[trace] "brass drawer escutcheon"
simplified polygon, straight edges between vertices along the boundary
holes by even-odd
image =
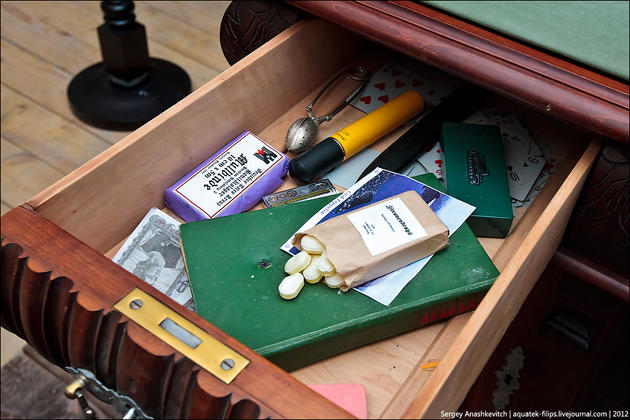
[[[249,360],[211,336],[192,323],[140,289],[136,288],[120,300],[114,307],[116,309],[209,372],[228,385],[248,364]]]

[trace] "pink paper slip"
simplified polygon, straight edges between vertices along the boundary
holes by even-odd
[[[339,406],[360,419],[367,419],[367,404],[365,387],[361,384],[355,383],[350,384],[327,384],[309,385],[309,387]]]

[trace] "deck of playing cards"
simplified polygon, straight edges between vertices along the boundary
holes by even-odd
[[[500,128],[503,144],[504,156],[513,211],[517,208],[528,206],[541,190],[549,177],[555,170],[560,160],[562,152],[547,144],[537,142],[523,125],[513,110],[484,109],[476,112],[462,122],[468,123],[495,126]],[[415,90],[421,94],[428,109],[433,108],[458,87],[461,81],[420,64],[411,65],[391,62],[380,68],[371,78],[368,84],[361,93],[351,104],[356,108],[368,113],[398,96],[410,88]],[[416,161],[421,165],[419,170],[433,173],[445,186],[447,182],[444,172],[444,153],[437,138],[436,143],[429,151],[418,157]]]
[[[398,63],[387,63],[372,76],[368,84],[357,98],[350,104],[354,107],[367,113],[371,112],[410,89],[416,90],[422,97],[427,108],[433,108],[445,98],[461,84],[459,80],[419,64],[414,63],[413,70]]]
[[[529,204],[541,189],[553,170],[547,163],[557,162],[551,155],[545,153],[521,123],[516,114],[512,110],[485,109],[476,112],[466,119],[465,123],[488,125],[499,127],[501,132],[504,149],[504,154],[513,209]],[[549,170],[543,172],[545,166]]]

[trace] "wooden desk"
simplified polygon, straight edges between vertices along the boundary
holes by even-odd
[[[19,208],[2,217],[2,326],[27,339],[40,353],[60,366],[80,367],[93,371],[104,383],[135,399],[150,415],[172,417],[343,417],[348,415],[295,380],[356,378],[352,363],[360,353],[373,362],[361,375],[370,377],[366,386],[386,384],[380,398],[372,398],[371,416],[439,416],[440,410],[455,410],[559,244],[583,185],[598,157],[602,142],[584,129],[627,142],[628,86],[413,3],[304,2],[299,5],[336,24],[310,19],[300,21],[194,92],[187,98]],[[245,126],[280,148],[288,125],[302,115],[305,104],[343,65],[370,60],[377,48],[370,40],[401,52],[539,111],[530,114],[535,126],[569,145],[569,156],[505,241],[482,240],[502,274],[474,313],[338,356],[288,375],[197,316],[186,310],[108,260],[150,207],[163,207],[162,191],[198,163],[201,156],[210,156]],[[135,287],[150,293],[193,323],[250,359],[250,365],[228,386],[112,308],[114,304]],[[357,118],[349,108],[331,122],[331,131]],[[422,369],[420,362],[440,358],[442,363],[432,373]],[[405,368],[395,375],[387,369],[391,360],[402,361]],[[399,130],[381,141],[382,148],[403,132]],[[577,124],[583,129],[573,129],[561,121]],[[331,105],[339,100],[331,94]],[[289,179],[282,188],[293,186]]]

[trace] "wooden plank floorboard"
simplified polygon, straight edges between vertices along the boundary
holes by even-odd
[[[77,120],[71,112],[66,95],[66,88],[74,75],[20,47],[2,36],[0,46],[2,82],[38,104],[46,108],[60,116],[69,120],[74,121],[83,128],[112,144],[121,139],[125,134],[121,132],[103,130],[89,126]]]
[[[2,1],[0,5],[1,29],[2,128],[3,156],[2,213],[21,203],[62,176],[125,136],[127,132],[103,130],[89,126],[76,119],[70,110],[66,95],[67,85],[77,72],[101,59],[96,29],[103,21],[99,2]],[[219,26],[223,13],[229,2],[174,2],[161,4],[136,2],[138,20],[147,27],[150,56],[168,60],[181,66],[190,75],[193,89],[198,88],[229,66],[220,51],[218,40]]]
[[[222,18],[223,12],[217,13],[217,11],[226,9],[230,2],[228,1],[204,1],[194,2],[172,1],[147,1],[142,3],[147,5],[153,9],[157,9],[186,24],[191,25],[206,32],[210,28],[217,29],[215,36],[219,35],[218,29]]]
[[[2,136],[9,140],[61,172],[67,174],[97,154],[107,149],[111,145],[106,141],[81,128],[73,122],[63,118],[30,100],[8,86],[2,86],[1,101]]]
[[[224,70],[229,66],[223,55],[219,42],[219,33],[218,28],[211,28],[210,23],[206,31],[179,20],[164,12],[143,2],[135,2],[136,19],[145,25],[149,42],[157,42],[212,68],[219,72]],[[77,2],[77,4],[101,16],[100,6],[98,2]]]
[[[13,206],[10,205],[4,201],[1,201],[0,206],[0,215],[4,215],[6,213],[10,210],[11,210]]]
[[[217,19],[218,21],[217,25],[221,24],[219,23],[226,9],[232,1],[212,1],[180,0],[176,3],[183,5],[187,8],[192,9],[196,9],[197,12],[211,19]],[[216,30],[218,31],[218,25]]]
[[[87,8],[72,2],[62,2],[63,7],[52,11],[35,2],[14,2],[2,5],[3,17],[2,35],[15,44],[52,63],[74,75],[86,67],[101,60],[100,48],[96,29],[102,22],[102,16]],[[182,67],[189,74],[194,90],[217,75],[219,71],[195,60],[159,43],[148,40],[150,56],[168,60]],[[19,36],[10,36],[18,32]]]
[[[101,60],[100,48],[96,28],[104,22],[99,2],[49,1],[1,1],[0,6],[0,42],[1,64],[0,70],[1,122],[1,185],[0,210],[2,215],[21,204],[112,144],[126,136],[127,132],[103,130],[83,124],[71,112],[65,92],[70,81],[79,71]],[[150,56],[170,61],[182,67],[190,75],[193,91],[228,67],[218,42],[220,20],[229,2],[175,2],[143,4],[136,1],[138,21],[146,25]],[[11,391],[19,395],[31,395],[34,401],[46,402],[50,397],[50,387],[38,387],[42,375],[35,375]],[[3,366],[21,348],[23,341],[4,330],[2,334],[2,354]],[[50,409],[46,416],[64,417],[64,412]],[[3,391],[2,406],[3,418],[7,407]],[[54,400],[64,399],[61,394],[55,393]],[[35,412],[14,413],[24,417]],[[76,409],[76,402],[70,404]]]
[[[25,150],[2,137],[0,140],[1,148],[1,180],[2,200],[12,207],[18,206],[49,185],[62,178],[65,174],[51,166]]]
[[[3,2],[1,7],[2,13],[2,24],[1,31],[2,37],[9,40],[14,44],[40,57],[71,74],[75,74],[90,64],[97,62],[101,59],[99,47],[88,41],[92,38],[96,41],[96,28],[98,24],[98,19],[89,20],[74,10],[69,10],[65,7],[59,10],[59,13],[65,16],[66,23],[54,15],[52,20],[48,9],[38,2]],[[68,26],[71,20],[73,25]]]

